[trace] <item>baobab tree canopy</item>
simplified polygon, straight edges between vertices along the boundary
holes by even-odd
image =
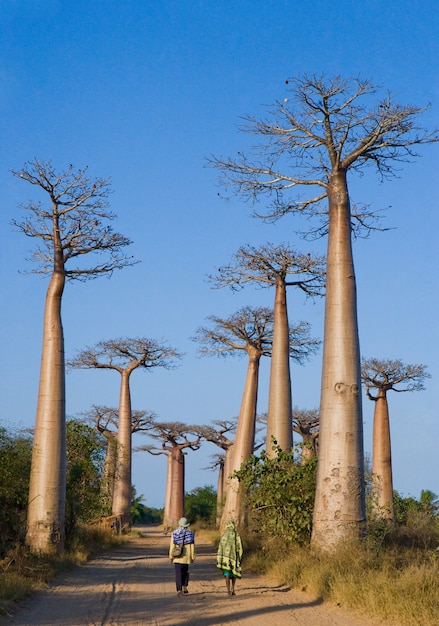
[[[22,204],[23,209],[31,215],[23,220],[13,220],[12,225],[29,237],[41,240],[30,258],[38,266],[30,272],[49,274],[53,272],[54,262],[54,246],[62,255],[62,263],[66,280],[89,280],[136,263],[133,257],[123,254],[123,248],[132,243],[129,239],[114,231],[107,222],[116,216],[108,209],[108,198],[111,192],[109,179],[99,178],[90,179],[87,175],[87,168],[75,170],[72,164],[63,172],[56,171],[51,161],[45,162],[36,159],[26,164],[22,170],[13,170],[13,175],[28,182],[46,192],[49,201],[47,207],[41,201]],[[90,264],[89,258],[97,256],[103,259]],[[87,254],[87,264],[83,259]]]
[[[102,340],[93,347],[83,350],[74,358],[70,359],[68,363],[71,368],[91,368],[114,369],[120,371],[127,368],[134,369],[138,367],[148,369],[156,367],[163,367],[168,369],[174,366],[175,360],[180,357],[180,352],[153,339],[142,337],[144,338],[118,338],[110,340]]]
[[[288,244],[280,244],[276,245],[268,243],[258,248],[249,245],[241,246],[234,255],[230,263],[219,268],[217,274],[208,276],[216,288],[227,286],[235,290],[241,288],[248,283],[254,283],[260,287],[275,287],[278,281],[282,281],[287,286],[297,286],[308,296],[324,295],[325,271],[325,257],[308,253],[301,253]]]
[[[405,364],[399,359],[394,360],[388,359],[381,360],[373,358],[368,359],[362,358],[362,380],[369,396],[373,399],[372,389],[388,391],[391,390],[398,392],[407,392],[425,390],[424,380],[431,377],[425,365],[419,364]]]
[[[244,307],[228,318],[222,318],[213,315],[208,318],[213,327],[199,327],[193,340],[200,342],[199,353],[204,356],[215,355],[219,356],[232,355],[242,355],[250,347],[254,347],[262,355],[269,356],[271,352],[273,316],[272,310],[265,307]]]
[[[428,132],[417,124],[417,118],[426,108],[396,103],[389,91],[379,98],[379,88],[367,79],[345,79],[339,76],[332,78],[321,75],[304,75],[287,80],[289,97],[275,103],[269,110],[269,116],[263,120],[250,116],[244,116],[243,132],[265,138],[264,152],[260,144],[247,154],[240,152],[237,159],[212,158],[209,163],[220,170],[222,183],[256,204],[258,216],[276,220],[287,213],[298,211],[314,214],[320,210],[315,206],[327,197],[327,188],[332,176],[338,171],[363,171],[365,166],[373,166],[383,180],[396,175],[395,163],[410,160],[417,155],[415,146],[438,141],[438,131]],[[264,213],[260,213],[260,196],[268,196],[271,200]],[[309,193],[299,196],[298,187]],[[291,198],[295,191],[298,197]]]

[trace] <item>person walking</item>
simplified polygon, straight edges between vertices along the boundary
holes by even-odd
[[[195,561],[195,548],[194,533],[188,529],[190,522],[183,516],[178,522],[178,528],[172,533],[169,551],[169,557],[174,564],[175,568],[175,576],[177,595],[180,596],[184,594],[188,594],[189,570],[189,565]]]
[[[216,562],[217,568],[221,569],[225,578],[228,596],[234,596],[236,579],[242,577],[241,567],[241,563],[243,552],[242,541],[240,536],[236,530],[234,521],[229,521],[226,525],[226,529],[220,539],[217,553]]]

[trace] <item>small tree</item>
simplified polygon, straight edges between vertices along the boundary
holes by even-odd
[[[395,515],[393,501],[393,488],[390,427],[387,392],[391,390],[398,392],[408,392],[424,390],[424,380],[430,377],[424,365],[411,365],[405,364],[400,360],[388,360],[368,359],[362,358],[362,380],[369,399],[375,403],[373,433],[372,473],[372,501],[376,515],[395,522]],[[374,396],[373,390],[378,391]]]
[[[36,159],[12,174],[43,191],[48,206],[39,201],[21,205],[29,216],[21,221],[13,220],[13,225],[23,234],[40,242],[30,258],[38,264],[34,272],[50,276],[45,305],[42,353],[29,496],[27,542],[33,551],[48,553],[63,550],[65,529],[66,455],[64,338],[61,315],[61,302],[66,281],[86,281],[102,275],[111,275],[113,271],[133,264],[134,260],[123,253],[124,248],[131,243],[129,239],[113,231],[108,222],[116,217],[108,210],[109,180],[100,178],[92,179],[87,177],[85,168],[75,171],[72,165],[62,172],[57,172],[51,162],[42,162]]]
[[[300,253],[287,244],[277,245],[267,244],[257,249],[249,245],[240,247],[230,264],[219,268],[218,274],[210,278],[218,288],[226,286],[236,289],[248,283],[253,283],[260,287],[275,287],[273,331],[273,342],[272,347],[266,443],[267,456],[273,456],[272,439],[276,440],[278,449],[289,451],[292,446],[292,407],[290,369],[290,336],[287,307],[287,287],[296,286],[309,297],[323,295],[323,288],[325,281],[325,265],[323,257]],[[302,360],[316,350],[320,342],[313,340],[302,346],[301,359],[296,351],[296,360]]]
[[[94,347],[82,351],[73,359],[69,361],[69,366],[73,368],[98,369],[108,369],[117,371],[121,377],[117,441],[117,470],[114,482],[112,510],[113,515],[120,516],[123,530],[129,530],[131,523],[131,478],[132,456],[132,420],[130,378],[132,372],[139,368],[147,370],[157,367],[169,368],[173,366],[175,359],[181,355],[174,349],[147,338],[119,338],[113,340],[101,341]]]

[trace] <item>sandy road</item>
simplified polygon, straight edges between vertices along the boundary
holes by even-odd
[[[96,558],[57,579],[47,589],[36,594],[9,618],[0,618],[0,625],[41,626],[178,626],[182,625],[217,626],[230,624],[252,626],[372,626],[377,624],[358,617],[354,614],[321,604],[305,595],[262,577],[249,575],[237,582],[237,595],[229,598],[225,592],[225,583],[215,566],[214,548],[210,545],[197,542],[197,559],[190,569],[189,595],[177,598],[174,581],[174,569],[168,558],[169,537],[157,528],[143,527],[141,537]]]

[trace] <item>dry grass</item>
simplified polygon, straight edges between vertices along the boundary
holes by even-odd
[[[384,549],[377,553],[360,546],[352,547],[347,550],[341,551],[335,555],[329,556],[312,554],[307,548],[296,548],[281,559],[277,558],[269,571],[284,583],[307,592],[316,597],[343,607],[354,609],[373,619],[383,620],[403,626],[439,626],[439,554],[433,550],[427,551],[405,549],[402,553]]]
[[[0,614],[8,614],[8,610],[13,604],[26,598],[35,590],[45,585],[61,571],[68,570],[87,561],[90,556],[96,553],[128,540],[129,536],[120,535],[116,536],[107,531],[94,527],[80,529],[64,554],[57,556],[42,556],[31,554],[23,548],[18,548],[9,552],[0,563]]]
[[[199,527],[195,524],[192,528],[196,534],[197,541],[204,541],[211,544],[216,546],[219,544],[220,536],[219,530],[215,528]]]

